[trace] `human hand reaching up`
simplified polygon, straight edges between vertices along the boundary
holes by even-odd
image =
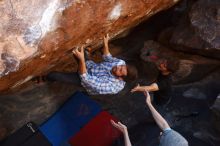
[[[77,58],[78,59],[81,61],[84,61],[85,60],[84,53],[84,46],[81,46],[79,51],[79,48],[76,48],[72,50],[72,52]]]
[[[131,144],[127,129],[127,127],[123,124],[121,122],[117,122],[117,123],[112,120],[111,121],[112,125],[116,128],[123,133],[124,137],[124,140],[125,146],[132,146],[132,144]]]
[[[104,45],[108,45],[109,38],[109,34],[108,33],[103,37],[104,43]]]
[[[111,119],[111,124],[120,131],[124,134],[127,132],[127,127],[123,124],[121,122],[117,122],[117,123],[112,120]]]
[[[104,43],[103,54],[104,55],[106,55],[110,54],[108,43],[109,39],[109,34],[106,34],[103,38]]]
[[[145,90],[144,93],[144,94],[146,98],[146,102],[148,105],[151,104],[151,98],[149,92]]]

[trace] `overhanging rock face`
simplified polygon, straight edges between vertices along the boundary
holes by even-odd
[[[108,32],[111,38],[134,26],[158,12],[174,5],[179,0],[97,0],[19,0],[4,0],[0,2],[0,16],[1,20],[0,25],[0,52],[1,56],[0,65],[0,91],[6,90],[20,85],[29,80],[36,75],[48,72],[55,66],[65,64],[65,62],[70,61],[71,51],[72,48],[82,45],[89,46],[96,46],[101,44],[103,35]]]

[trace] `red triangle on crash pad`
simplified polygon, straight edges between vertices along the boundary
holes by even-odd
[[[109,114],[108,112],[104,111],[103,111],[96,116],[86,125],[75,135],[71,138],[70,137],[69,143],[73,146],[111,146],[115,139],[116,140],[122,133],[114,127],[112,125],[110,121],[111,119],[115,121],[116,122],[118,121],[115,117]]]

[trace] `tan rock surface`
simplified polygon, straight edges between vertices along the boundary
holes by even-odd
[[[68,65],[73,65],[73,70],[76,65],[72,58],[70,51],[72,48],[83,44],[87,46],[100,46],[102,43],[102,36],[108,32],[111,38],[134,26],[158,12],[168,8],[175,4],[179,0],[101,0],[40,0],[36,1],[32,0],[0,0],[0,15],[1,19],[0,26],[0,52],[1,56],[0,65],[0,91],[10,89],[18,86],[29,80],[34,76],[41,74],[46,73],[55,67],[59,66],[63,68]]]

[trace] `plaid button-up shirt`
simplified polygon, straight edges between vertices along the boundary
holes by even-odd
[[[125,61],[116,58],[111,56],[111,54],[104,56],[103,57],[104,61],[100,63],[96,63],[90,60],[88,61],[86,61],[87,73],[80,75],[81,79],[81,83],[83,87],[87,90],[88,93],[92,95],[103,94],[115,94],[122,90],[124,88],[125,84],[126,83],[122,80],[117,79],[113,74],[112,76],[111,70],[114,66],[123,65],[125,65]]]

